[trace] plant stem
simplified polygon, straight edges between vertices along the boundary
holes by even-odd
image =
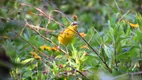
[[[114,55],[115,62],[116,68],[115,68],[117,72],[118,70],[118,65],[116,57],[117,53],[116,51],[116,47],[115,46]]]
[[[85,80],[89,80],[89,78],[85,76],[82,72],[70,66],[72,69],[80,74],[85,78],[87,79]]]
[[[104,45],[102,43],[101,48],[101,52],[104,59],[105,62],[106,60],[106,58],[104,52],[105,54],[104,49]]]

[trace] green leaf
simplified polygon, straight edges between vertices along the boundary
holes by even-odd
[[[109,59],[111,59],[114,53],[114,51],[113,47],[109,47],[105,45],[104,44],[104,49],[105,53]]]
[[[33,58],[28,58],[30,59],[26,59],[22,61],[21,60],[21,64],[26,64],[31,62],[35,59]]]

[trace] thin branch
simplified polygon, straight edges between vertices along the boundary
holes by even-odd
[[[82,76],[86,78],[86,80],[89,80],[89,78],[84,75],[81,71],[77,70],[75,71],[77,72],[82,75]]]
[[[120,22],[130,11],[129,9],[117,22]]]
[[[56,30],[52,30],[45,28],[43,28],[39,26],[35,26],[31,24],[27,23],[25,24],[27,25],[31,28],[34,28],[36,30],[40,30],[48,32],[54,32]]]
[[[53,21],[61,26],[65,26],[62,24],[50,17],[44,12],[40,9],[38,8],[34,8],[41,13],[47,18]]]
[[[116,6],[119,11],[120,11],[120,9],[116,1],[117,0],[114,0]]]
[[[104,59],[105,62],[106,60],[106,58],[104,52],[105,54],[104,49],[104,45],[102,43],[101,48],[101,52]]]
[[[26,26],[25,24],[20,33],[21,36],[23,32],[26,27]]]
[[[117,55],[116,48],[115,46],[114,53],[114,58],[116,69],[117,72],[118,70],[118,65],[116,57]]]
[[[64,16],[65,16],[66,19],[71,23],[72,22],[71,19],[70,19],[62,12],[58,10],[54,10],[50,12],[49,15],[49,17],[50,19],[51,13],[56,12],[62,14]],[[48,20],[48,24],[49,24],[51,19]]]
[[[26,25],[31,29],[37,33],[43,38],[53,44],[55,45],[57,45],[53,42],[48,38],[47,38],[39,33],[34,27],[34,25],[32,25],[27,22],[26,21]]]
[[[86,77],[86,80],[89,80],[89,78],[87,77],[80,71],[71,66],[68,67],[70,67],[75,71],[82,75],[85,79]]]

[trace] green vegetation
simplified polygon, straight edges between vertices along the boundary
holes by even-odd
[[[131,80],[141,80],[142,76],[142,39],[142,22],[141,0],[104,0],[42,0],[0,0],[0,62],[0,78],[6,79],[2,74],[4,73],[10,77],[7,79],[18,80]],[[76,35],[72,43],[66,46],[59,44],[58,35],[72,23],[76,18],[78,23],[78,31],[76,31]],[[9,70],[7,72],[1,71],[2,70]],[[11,74],[9,75],[8,72]]]

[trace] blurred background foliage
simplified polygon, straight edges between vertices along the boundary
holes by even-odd
[[[142,22],[141,24],[142,16],[141,17],[142,9],[142,0],[34,0],[0,0],[0,46],[2,46],[0,53],[0,56],[6,56],[2,54],[7,54],[9,57],[6,59],[0,58],[0,63],[4,63],[10,58],[15,66],[9,67],[6,64],[5,66],[10,73],[10,79],[15,80],[52,80],[50,79],[73,80],[117,80],[121,78],[121,80],[141,80],[142,62],[142,41],[142,31]],[[42,35],[47,38],[48,38],[56,44],[58,44],[57,37],[60,31],[67,27],[73,20],[72,15],[77,15],[78,17],[79,26],[78,31],[83,32],[88,35],[84,38],[91,46],[91,47],[83,40],[78,35],[67,48],[69,52],[69,61],[66,56],[63,52],[57,50],[57,46],[56,46],[41,36]],[[36,27],[38,31],[37,32],[32,29],[31,26]],[[3,69],[3,64],[0,64],[0,70]],[[61,49],[65,50],[64,46],[61,45]],[[23,65],[18,67],[17,68],[17,64]],[[28,21],[30,25],[26,25]],[[92,47],[96,52],[92,51]],[[11,71],[8,70],[11,68]]]

